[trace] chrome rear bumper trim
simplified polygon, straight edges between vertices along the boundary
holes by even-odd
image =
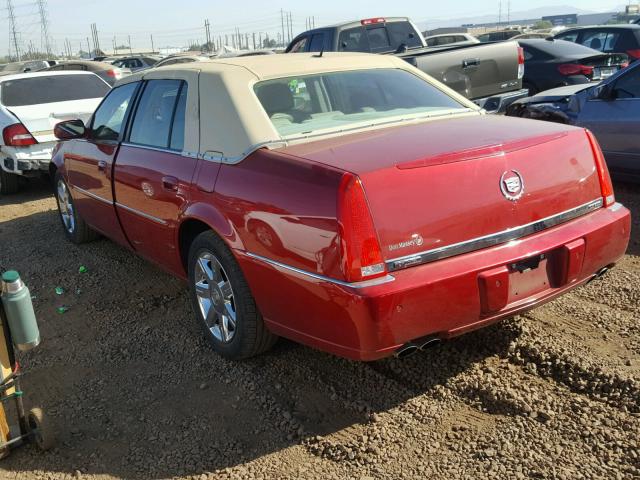
[[[604,200],[600,198],[577,207],[543,219],[521,226],[511,228],[500,232],[458,243],[414,254],[393,259],[386,262],[387,270],[391,272],[414,266],[428,263],[490,247],[516,240],[532,234],[537,233],[569,221],[601,208]]]

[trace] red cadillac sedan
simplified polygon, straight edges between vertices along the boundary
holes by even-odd
[[[630,212],[616,201],[601,150],[589,131],[562,125],[486,115],[472,103],[405,62],[391,56],[326,53],[228,59],[155,69],[123,78],[107,96],[87,124],[75,119],[56,126],[57,145],[51,168],[62,226],[68,239],[79,244],[102,234],[188,281],[194,312],[216,352],[236,360],[264,352],[281,336],[354,360],[373,360],[393,355],[405,356],[438,341],[468,332],[534,307],[604,274],[625,252],[629,238]]]

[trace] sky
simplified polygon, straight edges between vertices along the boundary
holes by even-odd
[[[372,0],[365,1],[323,0],[319,2],[301,2],[297,0],[281,0],[277,2],[254,0],[231,1],[197,0],[93,0],[70,1],[66,0],[47,0],[50,35],[55,43],[57,52],[62,52],[67,38],[75,53],[82,46],[86,50],[87,38],[91,39],[91,23],[96,23],[101,47],[111,47],[115,38],[117,44],[128,44],[130,35],[132,48],[150,48],[152,34],[155,47],[186,46],[192,42],[205,43],[204,20],[209,19],[213,36],[232,34],[236,27],[243,33],[264,32],[273,36],[282,31],[280,9],[291,12],[294,35],[306,29],[307,18],[315,16],[315,25],[319,26],[349,20],[379,16],[408,16],[417,22],[428,22],[430,27],[448,19],[477,16],[494,13],[497,17],[500,0],[450,0],[442,3],[425,0],[404,0],[400,2]],[[509,2],[512,13],[536,8],[568,6],[598,12],[621,9],[622,0],[501,0],[504,13]],[[31,42],[36,50],[40,47],[42,37],[38,14],[38,7],[34,0],[13,0],[14,9],[21,48],[26,50]],[[0,38],[0,55],[8,53],[9,43],[9,23],[6,2],[0,0],[1,9],[0,30],[7,33]]]

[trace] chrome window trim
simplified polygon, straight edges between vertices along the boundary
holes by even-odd
[[[153,216],[123,204],[116,202],[115,203],[116,206],[147,219],[159,224],[167,226],[168,222],[162,219]]]
[[[113,205],[113,202],[90,192],[74,185],[71,185],[71,188],[84,195],[108,205]]]
[[[121,146],[136,148],[146,150],[154,151],[182,156],[190,158],[196,158],[198,155],[192,152],[175,150],[173,150],[168,148],[164,148],[144,145],[127,142],[122,142]]]
[[[520,239],[531,234],[540,232],[569,221],[601,208],[604,200],[600,198],[571,209],[522,226],[515,227],[485,236],[479,237],[462,242],[414,254],[388,260],[386,264],[388,273],[410,267],[424,264],[498,245]]]
[[[391,282],[396,279],[390,275],[374,279],[360,282],[349,283],[304,270],[261,256],[248,252],[244,252],[248,257],[268,264],[277,268],[286,270],[318,280],[334,284],[345,287],[357,289],[379,285]]]
[[[265,147],[272,148],[280,148],[285,147],[289,144],[283,140],[269,140],[249,146],[244,152],[237,156],[232,157],[228,157],[221,153],[216,152],[216,153],[207,152],[199,154],[199,158],[206,161],[210,161],[216,163],[231,164],[235,164],[239,163],[251,154],[260,149]]]

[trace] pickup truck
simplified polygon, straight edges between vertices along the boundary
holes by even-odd
[[[448,45],[441,47],[428,47],[421,33],[409,19],[404,17],[372,18],[313,29],[299,34],[286,49],[284,53],[342,51],[387,54],[396,55],[443,83],[491,113],[501,113],[514,101],[528,96],[528,90],[521,87],[524,74],[524,54],[516,42],[500,42],[471,45]]]

